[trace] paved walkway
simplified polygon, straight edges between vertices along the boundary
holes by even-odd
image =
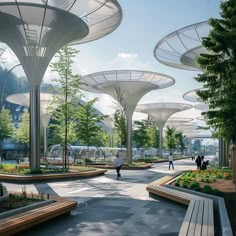
[[[145,187],[146,184],[159,178],[167,174],[173,173],[176,171],[190,169],[196,169],[195,163],[191,160],[183,160],[175,161],[175,170],[168,171],[168,163],[162,163],[154,164],[152,169],[144,170],[121,170],[122,180],[116,180],[116,174],[114,170],[109,170],[106,175],[93,178],[66,181],[31,184],[26,185],[27,192],[42,192],[76,199],[79,202],[77,208],[71,212],[71,215],[62,216],[53,220],[44,223],[17,235],[32,236],[74,236],[78,235],[85,236],[147,236],[152,235],[173,236],[177,235],[183,220],[186,211],[186,207],[167,200],[162,198],[155,200],[149,197]],[[7,190],[21,191],[23,185],[6,183]]]

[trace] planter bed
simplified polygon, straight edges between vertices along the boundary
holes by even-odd
[[[93,177],[95,176],[104,174],[107,171],[105,170],[97,169],[97,170],[85,172],[70,172],[62,173],[42,174],[29,174],[25,175],[11,174],[6,174],[2,173],[1,172],[0,177],[2,181],[19,182],[23,182],[36,181],[59,180],[71,178],[89,177]]]

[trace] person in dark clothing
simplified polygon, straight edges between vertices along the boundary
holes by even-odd
[[[208,165],[209,165],[209,160],[205,161],[202,163],[201,170],[206,170]]]
[[[197,169],[201,169],[201,166],[202,160],[200,156],[198,156],[195,162],[196,162],[197,166]]]

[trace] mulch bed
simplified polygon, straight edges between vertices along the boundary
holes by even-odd
[[[0,202],[0,213],[1,213],[11,210],[26,206],[39,202],[44,201],[40,199],[16,199],[15,201],[11,201],[5,200]]]

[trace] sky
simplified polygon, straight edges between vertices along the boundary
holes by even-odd
[[[219,8],[220,0],[118,0],[123,12],[123,19],[119,27],[109,35],[103,38],[85,44],[77,45],[76,48],[80,51],[76,58],[76,62],[74,65],[74,73],[78,73],[84,75],[95,72],[110,70],[143,70],[156,72],[165,74],[173,77],[176,81],[174,85],[168,88],[149,92],[139,101],[139,104],[167,102],[179,102],[193,104],[182,99],[183,94],[193,89],[202,87],[203,86],[192,78],[200,72],[194,72],[177,69],[166,66],[158,62],[153,55],[153,50],[155,46],[162,38],[175,31],[186,26],[203,21],[207,21],[210,17],[219,18]],[[110,114],[115,111],[111,108],[113,99],[108,95],[102,95],[86,93],[86,100],[96,97],[101,98],[95,106],[105,114]],[[201,112],[194,109],[188,111],[177,113],[173,116],[180,117],[191,117],[195,118],[200,116]],[[8,62],[9,68],[16,64],[17,60],[13,55],[9,55]],[[48,69],[43,80],[46,82],[50,81],[53,75]],[[147,116],[139,113],[135,113],[132,119],[141,119]],[[19,74],[24,72],[17,70]]]

